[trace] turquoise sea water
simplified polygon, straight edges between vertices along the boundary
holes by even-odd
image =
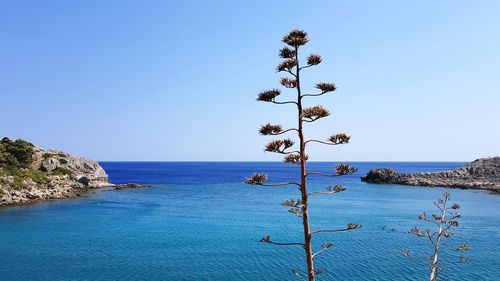
[[[296,197],[298,193],[291,187],[253,187],[240,184],[244,178],[254,172],[266,172],[275,181],[294,179],[298,168],[280,163],[164,162],[103,162],[103,166],[114,183],[134,182],[159,185],[159,188],[98,191],[82,198],[0,209],[0,280],[297,280],[290,273],[291,269],[304,267],[303,250],[297,247],[274,246],[257,242],[266,233],[276,241],[285,242],[301,241],[301,221],[278,203]],[[342,227],[351,222],[361,223],[363,228],[352,232],[321,235],[314,242],[317,249],[322,243],[333,242],[334,248],[318,257],[316,265],[324,270],[317,280],[427,280],[426,269],[401,257],[399,251],[406,247],[412,252],[422,252],[430,249],[426,241],[407,234],[408,229],[419,223],[415,217],[422,211],[432,212],[432,202],[446,189],[389,185],[373,185],[360,182],[359,177],[373,167],[390,167],[402,171],[437,171],[459,167],[464,163],[352,163],[360,169],[357,174],[335,179],[312,178],[310,190],[322,190],[326,184],[346,183],[348,191],[338,194],[313,198],[311,202],[311,221],[313,229]],[[449,189],[453,200],[461,204],[462,221],[451,242],[467,242],[472,248],[469,254],[473,261],[471,265],[449,266],[442,275],[450,280],[500,280],[500,196],[477,191]],[[334,163],[313,163],[309,164],[311,170],[330,172]]]

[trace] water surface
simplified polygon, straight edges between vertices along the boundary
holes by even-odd
[[[249,280],[297,280],[290,274],[291,268],[304,269],[303,250],[297,247],[282,247],[259,243],[259,239],[266,233],[279,242],[301,242],[301,221],[278,203],[291,198],[297,198],[298,192],[292,187],[253,187],[240,184],[244,178],[254,172],[266,172],[273,181],[288,181],[297,177],[297,167],[278,163],[247,162],[102,162],[113,183],[133,182],[158,185],[159,188],[98,191],[82,198],[0,209],[0,280]],[[358,173],[341,178],[312,178],[310,190],[320,191],[328,184],[344,183],[349,190],[340,194],[311,198],[311,221],[313,229],[343,227],[349,222],[361,223],[364,228],[351,232],[318,236],[314,244],[317,250],[322,243],[333,242],[333,249],[319,256],[316,263],[324,272],[319,280],[426,280],[426,269],[401,257],[398,252],[405,247],[416,253],[430,251],[429,244],[406,233],[408,229],[417,224],[416,215],[422,211],[432,212],[432,202],[446,189],[389,185],[373,185],[360,182],[359,177],[373,167],[391,167],[403,172],[448,170],[460,166],[464,163],[352,163],[360,169]],[[500,280],[500,197],[479,191],[448,189],[453,199],[462,205],[461,225],[450,242],[459,243],[464,241],[471,245],[472,265],[449,266],[443,274],[451,280]],[[332,171],[333,163],[311,162],[311,169],[326,172]]]

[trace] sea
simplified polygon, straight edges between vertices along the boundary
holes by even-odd
[[[299,193],[295,186],[268,187],[244,185],[243,179],[255,172],[266,173],[272,182],[295,181],[300,173],[297,166],[274,162],[100,162],[113,183],[138,183],[158,186],[154,188],[113,190],[101,189],[76,199],[68,199],[0,209],[0,280],[62,281],[67,280],[208,280],[301,280],[292,274],[292,269],[304,274],[305,263],[304,252],[300,246],[280,246],[258,242],[265,235],[269,235],[274,242],[291,243],[303,241],[301,219],[279,203],[298,198]],[[360,229],[337,233],[324,233],[313,238],[313,247],[317,252],[326,243],[334,244],[330,249],[316,256],[315,264],[321,271],[316,280],[428,280],[429,270],[425,265],[401,256],[401,250],[408,250],[412,258],[423,261],[433,251],[429,240],[408,233],[413,226],[434,230],[435,226],[421,223],[416,217],[423,211],[432,214],[437,210],[432,203],[445,192],[450,192],[452,201],[460,204],[462,217],[452,237],[446,240],[441,255],[442,260],[454,261],[460,256],[451,248],[462,243],[468,244],[471,250],[464,256],[471,259],[471,264],[443,263],[442,280],[500,280],[500,196],[483,191],[394,185],[367,184],[359,180],[370,168],[387,167],[402,172],[432,172],[457,168],[465,163],[423,162],[352,162],[360,171],[351,175],[336,178],[310,177],[309,191],[321,191],[331,185],[343,184],[348,190],[337,194],[314,196],[310,199],[310,220],[312,230],[343,228],[349,223],[362,224]],[[310,162],[309,171],[333,172],[335,162]]]

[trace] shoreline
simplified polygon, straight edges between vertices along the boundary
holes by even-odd
[[[73,194],[63,195],[59,197],[49,198],[36,198],[30,199],[26,201],[14,202],[4,203],[0,204],[0,210],[6,208],[13,207],[26,206],[33,205],[46,202],[53,202],[63,200],[70,200],[79,198],[84,197],[89,194],[92,194],[101,191],[116,191],[126,189],[149,188],[157,188],[159,186],[134,183],[116,184],[109,183],[105,185],[94,187],[89,187],[81,188],[77,189],[69,187],[64,187],[72,189]]]

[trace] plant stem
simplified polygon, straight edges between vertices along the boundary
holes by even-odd
[[[296,68],[297,92],[298,124],[298,132],[300,143],[301,171],[301,184],[302,208],[302,212],[304,236],[304,247],[306,256],[308,277],[309,281],[315,281],[314,270],[313,256],[312,249],[311,240],[312,236],[310,232],[309,220],[308,215],[308,196],[306,182],[306,177],[307,173],[306,168],[306,163],[305,142],[303,132],[303,115],[301,95],[300,80],[300,70],[298,52],[298,47],[295,47],[295,58],[297,63]]]
[[[437,281],[439,280],[438,275],[438,257],[441,240],[441,238],[443,231],[443,224],[445,219],[446,211],[446,201],[444,201],[444,206],[442,210],[440,224],[436,239],[436,241],[434,249],[433,262],[431,268],[430,281]]]

